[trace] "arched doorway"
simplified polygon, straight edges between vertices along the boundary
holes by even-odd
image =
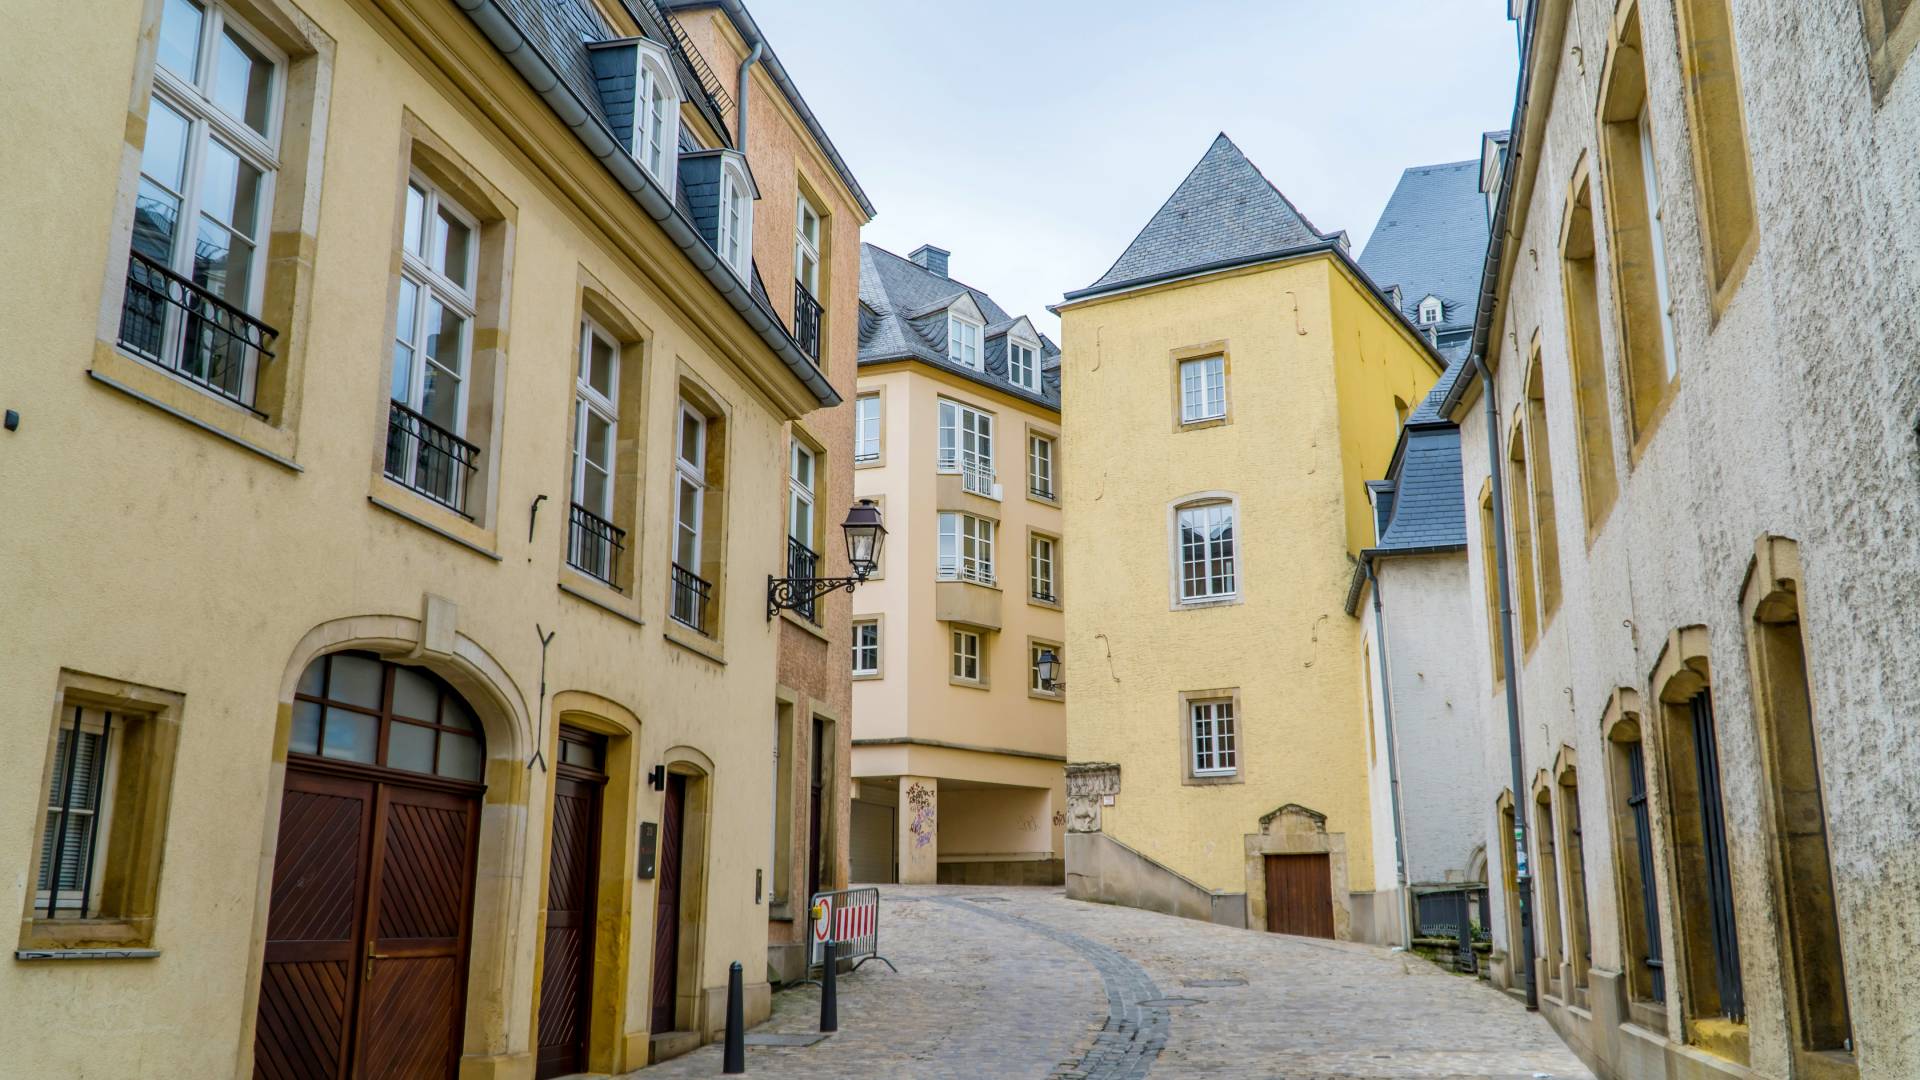
[[[304,670],[295,691],[268,916],[255,1037],[254,1070],[257,1078],[336,1078],[381,1075],[424,1077],[453,1075],[459,1057],[485,747],[479,720],[465,700],[434,673],[356,651],[318,657]]]

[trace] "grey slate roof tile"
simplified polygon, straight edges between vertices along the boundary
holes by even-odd
[[[859,363],[864,364],[913,358],[1052,409],[1059,410],[1059,348],[1045,334],[1040,335],[1041,390],[1037,394],[1008,382],[1005,336],[1017,320],[983,292],[952,279],[935,274],[902,257],[866,242],[861,247]],[[951,361],[946,354],[946,309],[963,296],[971,296],[988,325],[983,334],[983,372]]]
[[[1449,424],[1442,427],[1406,430],[1406,442],[1396,468],[1389,477],[1391,507],[1387,524],[1375,547],[1379,551],[1466,544],[1466,532],[1459,430]]]
[[[1223,132],[1113,265],[1089,288],[1170,275],[1212,263],[1330,241],[1332,234],[1321,234],[1251,162]]]
[[[1404,313],[1417,322],[1417,307],[1428,294],[1441,298],[1445,309],[1440,334],[1471,329],[1475,319],[1481,273],[1489,235],[1485,197],[1479,190],[1479,160],[1413,167],[1406,169],[1357,262],[1383,291],[1399,285]]]

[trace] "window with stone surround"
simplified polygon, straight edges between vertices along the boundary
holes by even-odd
[[[1598,529],[1618,495],[1618,480],[1614,458],[1610,407],[1600,329],[1600,279],[1596,271],[1591,180],[1584,158],[1576,170],[1561,231],[1562,282],[1567,316],[1568,366],[1573,395],[1584,514],[1588,533]]]

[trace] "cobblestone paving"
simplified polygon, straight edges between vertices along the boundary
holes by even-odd
[[[900,974],[873,963],[840,980],[840,1033],[812,1047],[748,1047],[748,1075],[792,1077],[1116,1080],[1197,1076],[1227,1080],[1468,1080],[1593,1080],[1542,1020],[1484,984],[1445,973],[1425,961],[1366,946],[1245,932],[1140,911],[1068,901],[1057,888],[882,887],[881,943]],[[805,988],[775,994],[773,1016],[756,1033],[800,1033],[817,1030],[819,992]],[[636,1080],[721,1075],[720,1046],[714,1045],[633,1075]],[[1208,986],[1205,981],[1246,979],[1245,986]],[[1187,999],[1191,1004],[1142,1005],[1164,999]]]

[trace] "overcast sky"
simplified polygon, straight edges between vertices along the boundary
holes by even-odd
[[[952,274],[1053,334],[1058,322],[1043,307],[1102,274],[1222,130],[1322,230],[1348,229],[1358,254],[1404,167],[1476,158],[1480,133],[1509,123],[1517,60],[1514,35],[1501,0],[979,0],[958,4],[910,0],[748,0],[749,8],[879,212],[862,237],[902,255],[927,242],[952,250]]]

